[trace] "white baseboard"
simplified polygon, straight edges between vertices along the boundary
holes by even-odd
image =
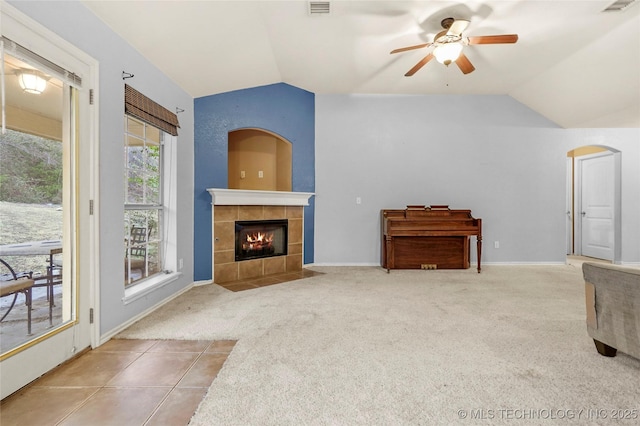
[[[484,262],[483,260],[481,266],[489,265],[494,266],[552,266],[565,265],[568,263],[565,261],[554,261],[532,262],[515,261],[513,262]]]
[[[489,265],[494,266],[511,266],[548,265],[564,265],[567,263],[564,261],[532,262],[524,262],[520,261],[510,262],[484,262],[483,260],[481,266]],[[305,265],[305,267],[312,266],[325,267],[323,266],[338,267],[378,267],[383,268],[379,263],[330,263],[315,263],[311,265]],[[474,260],[471,264],[471,269],[476,263]]]
[[[380,263],[335,263],[330,262],[326,263],[315,263],[311,266],[316,266],[321,267],[325,266],[338,267],[354,267],[365,266],[369,267],[374,266],[381,267]],[[310,266],[311,265],[304,265],[306,266]]]

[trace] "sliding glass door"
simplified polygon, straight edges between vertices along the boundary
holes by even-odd
[[[54,43],[56,37],[41,29],[25,26],[21,14],[3,4],[1,49],[3,66],[1,77],[2,99],[2,128],[0,140],[0,283],[3,292],[0,301],[0,359],[3,378],[1,392],[3,398],[91,344],[91,281],[92,227],[89,208],[91,173],[91,110],[87,83],[92,77],[92,67],[65,51],[63,42]]]
[[[72,193],[64,184],[71,185],[72,160],[73,150],[70,138],[63,139],[62,127],[70,127],[69,118],[74,116],[72,94],[75,89],[66,86],[62,81],[6,52],[4,56],[5,94],[5,128],[0,137],[0,168],[2,172],[2,184],[0,188],[0,259],[0,279],[5,288],[13,286],[15,291],[0,299],[0,308],[4,317],[0,325],[0,351],[6,353],[33,340],[74,319],[74,289],[72,285],[73,256],[68,256],[70,264],[65,265],[64,258],[67,251],[73,251],[69,233],[74,205]],[[29,283],[30,287],[15,286],[15,281]],[[30,296],[30,307],[26,299]]]

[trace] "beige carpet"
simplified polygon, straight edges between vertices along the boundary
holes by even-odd
[[[486,266],[480,275],[473,269],[458,271],[386,271],[375,267],[316,267],[323,275],[268,287],[234,293],[215,285],[198,286],[131,327],[117,337],[167,339],[239,339],[235,347],[190,423],[194,425],[321,425],[582,424],[638,424],[640,417],[640,361],[619,352],[617,358],[600,357],[586,331],[583,280],[579,264],[550,266]],[[612,419],[625,414],[630,420]]]

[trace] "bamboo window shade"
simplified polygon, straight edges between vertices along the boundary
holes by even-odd
[[[178,135],[177,130],[180,126],[176,114],[168,110],[131,87],[125,84],[125,113],[139,119],[164,131],[174,136]]]

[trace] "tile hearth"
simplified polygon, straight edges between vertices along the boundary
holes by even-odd
[[[221,283],[218,283],[221,287],[234,292],[249,290],[266,286],[288,282],[300,279],[312,277],[318,275],[322,275],[323,273],[307,269],[301,271],[281,274],[277,274],[251,279],[240,280]]]

